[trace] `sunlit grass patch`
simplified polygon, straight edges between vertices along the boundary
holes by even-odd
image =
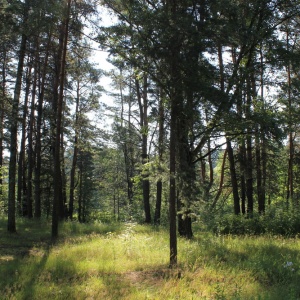
[[[67,222],[59,227],[63,231],[56,243],[52,244],[50,237],[48,243],[42,242],[44,227],[40,232],[34,228],[36,241],[23,235],[30,234],[30,226],[19,234],[22,242],[10,241],[8,237],[0,237],[7,242],[6,246],[23,250],[10,253],[8,247],[2,254],[4,259],[0,260],[0,288],[3,293],[2,299],[28,299],[32,300],[49,299],[101,299],[114,300],[159,299],[169,300],[180,299],[184,300],[197,299],[300,299],[300,275],[299,271],[300,261],[300,242],[296,239],[285,239],[281,237],[255,236],[217,236],[199,231],[192,240],[178,238],[178,268],[168,268],[169,258],[169,234],[164,228],[140,225],[134,223],[122,224],[119,228],[114,224],[94,224],[89,227],[86,223],[82,227],[74,222]],[[24,229],[28,225],[24,222]]]

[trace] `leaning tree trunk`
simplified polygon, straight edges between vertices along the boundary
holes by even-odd
[[[220,176],[219,187],[216,195],[210,208],[212,209],[210,210],[214,209],[221,195],[223,190],[224,180],[225,167],[227,155],[227,148],[224,152],[223,156],[221,169]]]
[[[230,170],[230,174],[232,189],[234,204],[234,212],[236,215],[240,214],[240,202],[238,190],[238,183],[237,179],[235,163],[233,150],[232,147],[231,142],[227,136],[226,139],[226,149],[228,156]],[[224,69],[222,51],[222,47],[220,43],[218,46],[218,56],[220,71],[220,81],[221,91],[225,93],[225,88]]]

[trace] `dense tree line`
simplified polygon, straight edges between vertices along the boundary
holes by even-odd
[[[1,1],[1,19],[5,20],[0,29],[1,42],[0,57],[1,70],[0,119],[0,197],[2,208],[8,216],[8,231],[16,232],[15,219],[16,215],[31,218],[52,217],[52,237],[57,237],[59,221],[67,219],[85,222],[96,218],[126,220],[133,219],[147,223],[170,224],[170,264],[177,264],[177,232],[188,239],[193,236],[192,223],[208,214],[213,218],[220,211],[244,216],[250,219],[257,213],[262,216],[274,209],[298,210],[299,201],[299,144],[298,140],[299,108],[299,2],[294,0],[272,1],[141,0],[67,1],[27,1]],[[108,51],[113,70],[106,74],[112,81],[113,91],[110,96],[115,102],[110,106],[101,105],[101,95],[106,92],[100,87],[102,71],[92,63],[91,50],[95,41],[102,50]],[[99,12],[105,10],[114,16],[114,22],[101,27]],[[113,115],[114,119],[110,131],[97,125],[106,114]],[[9,152],[9,159],[4,156],[5,150]]]

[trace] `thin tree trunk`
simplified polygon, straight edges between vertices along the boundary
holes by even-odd
[[[219,188],[214,200],[211,206],[211,209],[214,209],[221,195],[223,188],[224,180],[225,166],[227,155],[227,148],[224,152],[222,163],[221,170],[219,186]]]
[[[39,40],[37,37],[36,44],[36,50],[34,66],[34,75],[33,82],[32,91],[31,110],[29,120],[28,145],[28,168],[27,189],[28,187],[27,194],[27,202],[28,214],[28,218],[32,218],[33,216],[33,182],[32,184],[33,178],[33,173],[35,162],[35,158],[33,149],[34,131],[34,124],[35,120],[34,116],[35,110],[36,90],[37,86],[38,64],[39,52]]]
[[[170,101],[170,129],[169,148],[170,146],[169,155],[170,172],[169,187],[169,223],[170,245],[170,267],[173,267],[177,265],[177,229],[176,222],[177,216],[176,183],[176,167],[177,147],[178,145],[177,140],[179,135],[178,132],[178,122],[179,110],[180,96],[177,84],[180,80],[178,66],[177,55],[178,49],[171,47],[172,53],[170,53],[171,57],[170,65],[171,71],[171,76],[173,84],[171,88]],[[176,10],[176,0],[172,4],[172,14],[175,14]]]
[[[177,109],[175,99],[171,99],[171,110],[170,133],[170,151],[169,155],[170,165],[170,178],[169,182],[170,186],[169,195],[169,205],[170,239],[170,266],[175,266],[177,263],[177,250],[176,217],[176,183],[175,179],[176,169],[176,142],[177,134],[176,129]]]
[[[26,129],[27,121],[28,101],[29,97],[31,81],[31,67],[29,67],[26,72],[26,84],[23,109],[21,136],[20,149],[18,161],[18,177],[17,182],[18,180],[17,193],[17,201],[18,211],[20,216],[28,216],[27,190],[26,177],[26,133],[27,127]]]
[[[61,135],[60,142],[61,140],[60,147],[60,154],[61,174],[61,194],[59,206],[59,216],[60,220],[62,220],[67,219],[68,215],[68,209],[66,204],[67,202],[66,184],[67,182],[66,178],[64,152],[65,151],[64,146],[64,128],[62,125]],[[62,124],[64,124],[64,107],[63,109]]]
[[[142,134],[142,163],[144,167],[142,172],[143,182],[143,198],[145,217],[145,223],[151,223],[150,198],[149,200],[150,194],[150,183],[148,178],[149,174],[145,169],[145,167],[149,160],[147,151],[148,137],[148,118],[147,111],[148,107],[147,90],[148,85],[147,81],[147,77],[148,76],[144,75],[142,94],[140,90],[140,85],[138,80],[139,79],[135,78],[136,90],[140,113],[140,126]]]
[[[124,122],[124,103],[123,90],[122,83],[120,80],[119,88],[120,92],[121,106],[121,113],[120,115],[121,123],[120,125],[122,132],[125,132],[125,139],[123,144],[123,148],[125,167],[126,176],[127,188],[127,195],[130,207],[133,203],[133,181],[132,183],[133,172],[132,163],[133,163],[131,155],[132,151],[131,152],[132,147],[128,142],[131,123],[131,99],[129,99],[128,120],[128,126],[127,130],[123,130],[125,129]],[[131,88],[131,82],[130,80],[130,84],[129,88],[131,94]],[[122,79],[122,71],[120,71],[120,76]]]
[[[41,133],[42,121],[43,107],[45,87],[46,74],[48,63],[49,49],[51,38],[51,34],[49,34],[45,57],[43,65],[42,77],[39,90],[40,92],[38,99],[37,109],[36,130],[36,144],[35,149],[36,155],[35,178],[35,196],[34,194],[35,202],[35,207],[34,218],[41,218],[41,169],[42,165],[41,140]]]
[[[73,219],[74,201],[75,180],[75,175],[77,162],[78,150],[78,129],[79,123],[78,125],[79,113],[79,100],[80,96],[79,94],[80,88],[79,81],[78,79],[77,86],[77,95],[76,99],[75,116],[75,127],[74,146],[72,164],[70,175],[70,186],[69,207],[69,216],[71,220]]]
[[[292,204],[294,204],[294,176],[293,172],[294,150],[294,139],[292,129],[292,107],[291,86],[291,71],[290,62],[288,62],[287,71],[288,96],[288,114],[289,118],[288,122],[289,128],[289,142],[288,140],[289,146],[289,150],[288,171],[287,190],[287,194],[286,198],[288,203],[291,199]],[[287,50],[289,50],[289,33],[287,29],[286,38],[286,42]]]
[[[253,211],[253,204],[254,206],[253,199],[253,166],[252,145],[252,135],[251,128],[247,128],[246,147],[246,159],[247,163],[246,170],[246,185],[247,207],[247,214],[252,217]],[[250,81],[248,78],[247,83],[247,93],[246,114],[246,118],[250,120],[251,108],[251,99],[252,101],[251,92]]]
[[[83,203],[82,205],[83,199],[83,164],[81,160],[79,167],[79,187],[78,204],[78,220],[81,224],[83,221]]]
[[[147,164],[149,162],[148,147],[148,129],[149,131],[148,124],[148,94],[147,96],[148,82],[147,77],[148,76],[144,75],[143,90],[143,124],[142,145],[142,156],[143,164]],[[144,201],[145,219],[145,223],[151,223],[151,218],[150,197],[150,186],[149,175],[148,171],[145,170],[145,175],[143,179],[143,195]]]
[[[2,72],[2,93],[0,99],[0,198],[3,194],[3,149],[4,151],[3,144],[4,124],[4,105],[6,98],[6,49],[3,53],[3,57]]]
[[[261,150],[260,139],[258,135],[259,135],[259,130],[257,129],[256,128],[255,144],[256,172],[257,195],[258,203],[258,211],[261,215],[262,214],[265,212],[265,204],[262,197],[263,196],[262,191],[262,167]]]
[[[163,97],[164,96],[160,95],[159,102],[159,123],[158,152],[158,164],[159,172],[161,172],[161,165],[163,157],[163,151],[164,131],[164,110]],[[162,194],[162,180],[160,177],[157,181],[156,186],[156,203],[155,210],[154,223],[158,225],[160,224],[161,214]]]
[[[59,207],[60,202],[61,204],[62,188],[61,165],[60,160],[61,135],[62,127],[62,113],[63,107],[64,89],[65,75],[66,59],[68,36],[68,29],[70,10],[71,4],[71,0],[67,0],[67,8],[66,17],[63,23],[63,47],[61,64],[60,75],[59,91],[57,107],[56,122],[55,146],[54,151],[54,194],[53,201],[52,224],[52,238],[56,238],[58,235]]]
[[[240,202],[238,190],[238,184],[237,179],[235,166],[234,155],[230,140],[227,137],[226,139],[227,149],[228,157],[230,168],[230,174],[232,187],[234,206],[234,211],[235,215],[239,215],[241,210],[240,209]]]
[[[265,131],[265,127],[264,125],[261,129],[260,137],[261,141],[261,150],[262,170],[262,175],[261,196],[261,201],[263,204],[263,212],[265,212],[266,196],[266,187],[267,167],[267,155],[266,144]],[[265,113],[264,86],[264,70],[263,51],[263,47],[261,44],[260,51],[260,62],[261,68],[260,79],[260,83],[261,95],[260,93],[261,100],[263,104],[263,110]]]
[[[239,144],[239,152],[240,172],[240,176],[241,194],[240,192],[241,198],[241,204],[242,214],[245,215],[246,213],[246,175],[245,177],[246,169],[245,163],[246,161],[246,150],[244,138],[243,136],[242,139],[240,146]]]
[[[16,169],[17,147],[18,125],[18,120],[19,104],[22,82],[23,71],[24,61],[26,49],[27,36],[24,34],[22,34],[21,42],[20,46],[19,57],[14,94],[12,106],[12,110],[10,118],[10,150],[9,173],[9,186],[8,209],[8,222],[7,226],[8,232],[12,233],[16,233],[15,210],[15,197]],[[27,24],[27,15],[29,8],[28,0],[25,3],[25,14],[23,24]]]
[[[233,197],[234,205],[234,213],[237,215],[241,214],[240,213],[240,202],[238,190],[238,184],[237,180],[235,163],[233,150],[232,147],[231,142],[227,136],[226,138],[226,143],[229,163],[230,169],[230,173],[232,188]],[[220,71],[220,82],[221,92],[225,92],[224,68],[223,64],[222,47],[220,43],[218,46],[218,55]]]

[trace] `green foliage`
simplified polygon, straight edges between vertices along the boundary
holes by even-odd
[[[7,167],[3,166],[2,169],[0,166],[0,172],[2,180],[2,185],[0,185],[0,216],[7,212],[7,208],[8,190],[8,171]]]
[[[288,211],[279,207],[268,210],[263,216],[255,213],[250,217],[241,215],[237,216],[230,213],[215,214],[210,220],[207,219],[207,227],[212,230],[212,232],[223,235],[223,234],[246,235],[262,235],[262,234],[287,236],[292,237],[298,236],[300,233],[300,215],[298,209]]]

